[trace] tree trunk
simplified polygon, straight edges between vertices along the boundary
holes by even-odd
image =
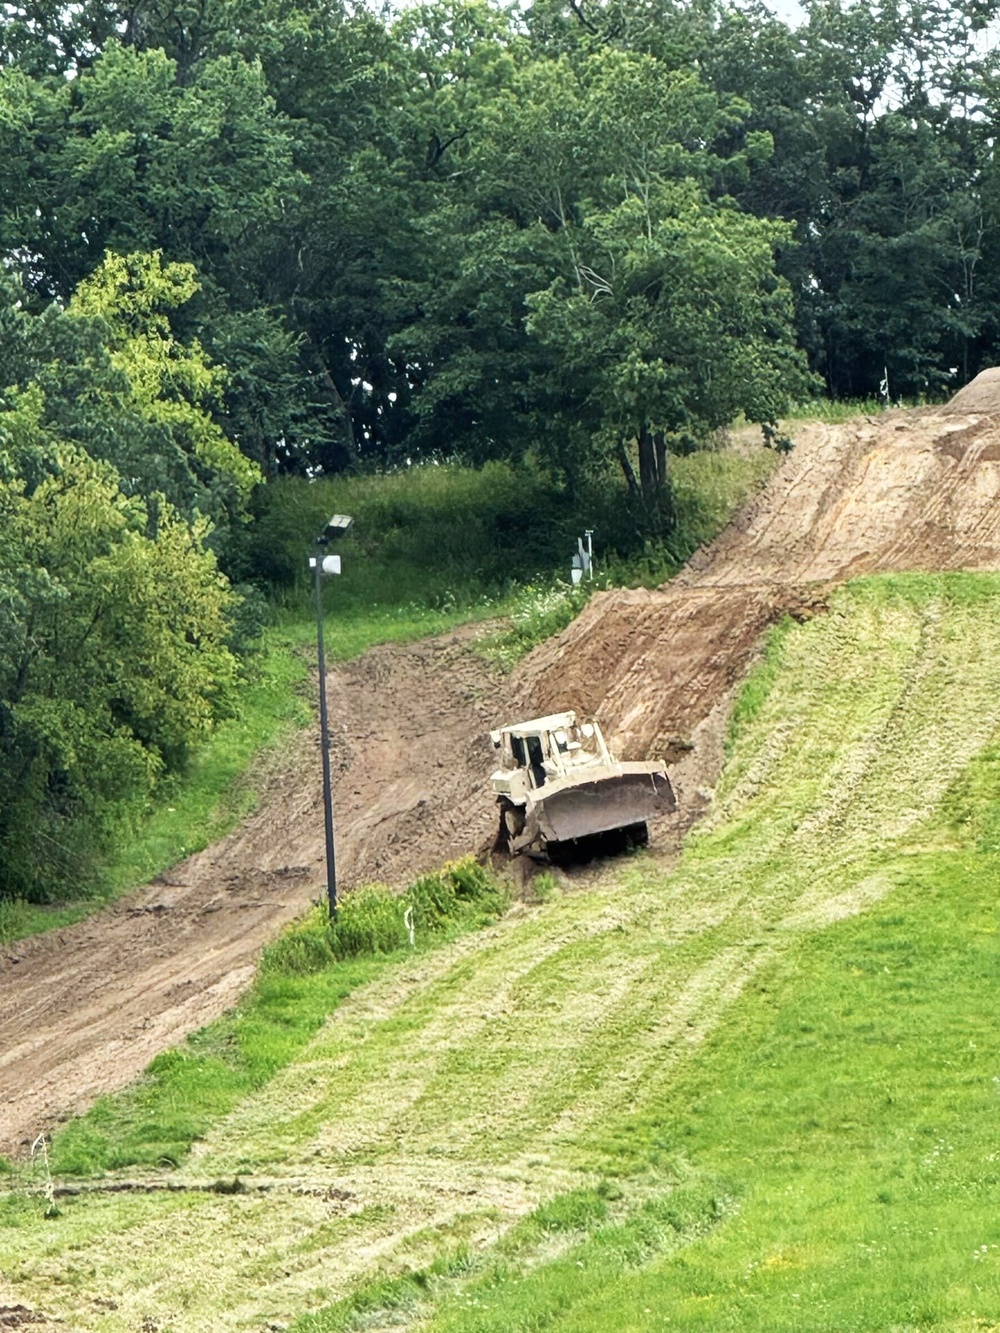
[[[627,483],[631,499],[637,501],[640,497],[640,488],[623,438],[619,437],[617,445],[617,456]]]
[[[654,440],[646,422],[641,422],[638,435],[639,474],[643,501],[647,511],[651,515],[655,510],[659,489],[659,485]]]
[[[617,456],[639,517],[639,530],[648,535],[665,531],[672,513],[668,485],[669,453],[665,433],[651,431],[647,423],[642,422],[636,436],[639,466],[637,475],[624,440],[620,438],[617,445]]]
[[[313,341],[312,348],[324,385],[339,408],[344,425],[347,445],[352,458],[356,456],[357,450],[353,416],[349,400],[340,393],[334,378],[320,350]]]
[[[647,423],[643,422],[637,435],[641,497],[647,525],[652,532],[663,533],[669,526],[672,512],[670,502],[668,479],[668,467],[669,457],[666,436],[662,431],[651,431]]]
[[[655,450],[658,485],[661,495],[668,483],[668,454],[666,438],[663,432],[656,432],[653,437]]]

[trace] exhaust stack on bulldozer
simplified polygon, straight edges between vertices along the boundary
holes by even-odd
[[[496,845],[498,850],[544,858],[560,847],[597,835],[621,831],[632,844],[647,841],[647,819],[676,809],[674,794],[662,762],[621,762],[613,757],[596,722],[578,724],[575,712],[569,711],[507,726],[490,733],[494,746],[500,750],[502,767],[492,774],[491,782],[500,810],[500,825]]]

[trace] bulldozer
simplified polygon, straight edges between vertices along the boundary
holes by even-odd
[[[640,845],[648,839],[648,818],[676,810],[676,800],[663,762],[621,762],[612,755],[596,721],[579,722],[573,710],[502,727],[489,733],[494,747],[500,751],[501,766],[490,778],[501,816],[494,850],[513,855],[523,853],[540,860],[555,859],[583,843],[616,833],[625,844]]]

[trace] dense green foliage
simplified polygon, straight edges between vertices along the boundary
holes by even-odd
[[[759,5],[716,0],[541,1],[509,9],[480,0],[436,0],[386,17],[323,0],[287,5],[220,0],[194,7],[150,0],[130,7],[94,0],[80,7],[9,6],[0,25],[0,249],[36,304],[71,297],[107,254],[154,253],[195,265],[203,289],[180,320],[229,371],[224,388],[227,433],[269,474],[279,468],[447,456],[515,458],[530,446],[573,475],[590,459],[634,451],[638,485],[657,485],[657,443],[683,443],[740,408],[766,420],[805,387],[791,329],[834,396],[873,394],[887,368],[892,393],[932,392],[993,358],[998,330],[992,259],[997,199],[991,125],[997,99],[994,60],[982,38],[994,9],[989,0],[851,6],[839,0],[806,0],[804,23],[792,28]]]
[[[740,414],[767,427],[822,382],[833,397],[913,394],[938,394],[994,359],[1000,330],[996,276],[995,60],[983,43],[993,0],[889,0],[871,10],[839,0],[808,0],[797,28],[742,0],[546,0],[509,8],[483,0],[436,0],[385,14],[331,0],[43,3],[0,13],[0,487],[0,894],[63,895],[87,879],[95,859],[229,708],[256,616],[241,582],[294,582],[318,507],[307,494],[316,477],[388,472],[358,525],[359,556],[383,539],[408,553],[432,548],[457,596],[488,596],[564,564],[567,536],[596,525],[606,551],[682,550],[676,463]],[[414,464],[491,466],[492,508],[471,499],[467,521],[442,527],[428,471]],[[428,606],[413,564],[402,601]]]
[[[34,317],[15,307],[6,313],[12,340],[4,348],[7,391],[0,418],[0,896],[72,897],[119,824],[142,809],[161,771],[178,767],[230,705],[239,667],[233,649],[234,595],[206,541],[211,525],[199,508],[197,478],[240,492],[252,468],[197,403],[199,391],[213,373],[198,349],[174,342],[160,309],[192,294],[190,269],[154,259],[106,262],[83,284],[67,310]],[[123,473],[126,452],[140,441],[146,427],[160,439],[160,447],[137,450],[135,467],[167,467],[148,487]],[[65,350],[77,397],[69,403],[53,349]]]

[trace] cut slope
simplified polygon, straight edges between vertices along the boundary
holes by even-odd
[[[794,449],[760,495],[711,547],[697,555],[675,580],[656,591],[610,592],[598,595],[564,634],[538,648],[521,667],[517,684],[525,706],[540,713],[569,706],[596,714],[628,757],[641,757],[666,748],[673,737],[686,737],[745,672],[765,627],[787,613],[807,617],[835,583],[866,573],[913,570],[992,570],[1000,567],[1000,421],[922,410],[892,413],[839,426],[812,424],[796,430]]]
[[[221,842],[183,862],[151,886],[78,924],[0,949],[0,1153],[18,1152],[57,1120],[87,1108],[98,1094],[125,1086],[160,1052],[231,1007],[250,982],[260,947],[322,891],[325,875],[318,738],[312,734],[298,740],[296,754],[279,757],[260,810]],[[330,674],[328,683],[336,778],[338,876],[342,887],[376,879],[403,883],[480,844],[493,832],[494,812],[482,793],[493,759],[487,735],[505,685],[468,644],[475,628],[416,644],[381,646]]]
[[[148,1322],[183,1332],[280,1324],[350,1288],[373,1272],[411,1269],[455,1244],[483,1245],[545,1197],[595,1181],[609,1137],[626,1117],[651,1106],[762,970],[808,934],[867,908],[906,876],[942,795],[1000,728],[1000,580],[956,576],[867,581],[832,596],[831,613],[782,636],[740,717],[715,813],[694,835],[678,873],[669,878],[644,859],[590,890],[516,912],[495,927],[405,965],[342,1005],[302,1059],[216,1127],[185,1171],[164,1177],[160,1184],[200,1186],[199,1191],[68,1200],[63,1222],[83,1284],[60,1282],[67,1259],[40,1216],[0,1234],[0,1271],[19,1275],[0,1289],[0,1299],[45,1308],[81,1330],[124,1333]],[[249,1188],[234,1197],[205,1192],[205,1185],[238,1172]]]

